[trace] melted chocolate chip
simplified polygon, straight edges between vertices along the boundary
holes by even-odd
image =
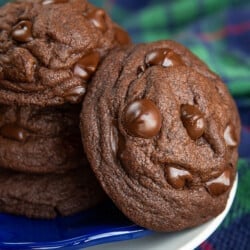
[[[91,52],[83,57],[74,65],[74,69],[73,70],[74,74],[82,78],[84,81],[88,81],[93,74],[96,70],[97,67],[100,60],[100,56],[98,52]]]
[[[29,21],[27,21],[23,20],[25,21],[20,21],[17,25],[13,27],[11,35],[13,39],[19,42],[28,42],[32,40],[33,39],[32,34],[32,23]]]
[[[162,124],[162,118],[159,110],[157,106],[151,101],[147,99],[141,99],[143,100],[138,100],[131,103],[126,107],[123,113],[123,124],[128,133],[134,136],[145,138],[151,138],[158,134],[161,128]]]
[[[145,60],[145,62],[148,67],[156,65],[160,65],[164,67],[166,67],[184,65],[184,64],[180,56],[173,51],[169,49],[157,49],[153,51],[152,51],[146,55]]]
[[[237,141],[235,133],[235,131],[231,125],[228,125],[225,130],[224,134],[224,138],[227,145],[233,147],[237,146]]]
[[[0,128],[0,135],[9,139],[14,140],[21,142],[24,142],[26,139],[28,135],[28,133],[27,131],[16,124],[7,124]]]
[[[121,160],[121,163],[123,163],[124,157],[124,153],[126,150],[126,146],[125,139],[122,134],[119,133],[117,128],[118,126],[118,124],[116,120],[113,120],[111,127],[110,142],[112,153],[114,158],[117,159]]]
[[[171,50],[169,50],[166,54],[166,55],[163,62],[162,66],[166,67],[175,66],[185,65],[180,56],[173,51]]]
[[[64,95],[64,99],[69,102],[74,104],[77,103],[81,102],[81,101],[83,97],[86,92],[86,86],[82,85],[84,86],[77,86],[67,90],[68,91],[65,91]]]
[[[127,163],[126,154],[123,153],[126,152],[126,142],[124,136],[118,133],[118,144],[117,155],[119,159],[120,159],[123,166],[124,166],[128,165],[125,163]]]
[[[199,109],[192,105],[186,104],[181,106],[181,117],[183,124],[187,131],[190,137],[194,140],[195,140],[202,136],[205,130],[205,120],[203,115]]]
[[[65,3],[69,1],[67,0],[45,0],[41,3],[44,5],[55,4]]]
[[[121,45],[126,45],[130,43],[131,41],[129,36],[127,32],[126,32],[120,28],[119,27],[115,27],[114,30],[115,34],[115,38],[117,42]]]
[[[86,17],[93,23],[95,27],[99,29],[103,32],[105,32],[107,29],[106,18],[106,14],[104,10],[100,9],[96,9],[92,11],[93,12],[88,13]]]
[[[2,67],[0,67],[0,80],[3,80],[4,78],[4,73]]]
[[[145,60],[145,62],[148,67],[151,66],[158,65],[162,65],[165,57],[165,49],[158,49],[153,51],[152,51],[146,55]]]
[[[217,196],[222,194],[228,190],[231,184],[231,171],[228,167],[220,176],[214,179],[207,182],[206,185],[207,188],[210,194],[213,195]]]
[[[118,151],[118,143],[119,143],[117,127],[117,122],[115,121],[113,121],[111,127],[110,142],[111,148],[114,156],[116,156],[116,155]]]
[[[181,169],[180,169],[173,167],[167,167],[166,172],[167,176],[167,180],[173,188],[180,189],[185,188],[183,187],[187,184],[185,183],[192,181],[192,176],[189,171]]]
[[[137,70],[137,77],[139,78],[144,74],[145,70],[146,70],[144,65],[142,65],[138,67]]]

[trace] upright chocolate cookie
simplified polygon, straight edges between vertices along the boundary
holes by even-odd
[[[88,81],[95,71],[100,60],[106,53],[111,48],[130,43],[129,35],[117,25],[113,23],[107,14],[101,9],[96,8],[85,0],[36,0],[32,1],[26,0],[7,4],[0,9],[0,102],[6,104],[11,104],[14,102],[20,104],[32,104],[45,106],[61,104],[66,102],[77,103],[81,101],[86,89]]]
[[[0,166],[24,172],[42,173],[57,172],[63,172],[69,169],[76,168],[83,165],[86,160],[83,151],[79,126],[79,119],[80,107],[77,105],[63,105],[59,107],[52,107],[42,108],[35,106],[14,106],[0,105]]]
[[[87,209],[94,206],[104,200],[105,196],[94,176],[91,170],[87,167],[81,167],[63,174],[50,174],[44,175],[26,174],[0,169],[0,211],[20,215],[24,215],[33,218],[43,218],[50,219],[60,215],[67,216]]]
[[[240,122],[236,107],[228,91],[217,75],[211,72],[204,63],[182,46],[172,41],[163,41],[150,44],[144,44],[133,46],[126,49],[117,49],[110,53],[101,65],[95,76],[83,103],[83,108],[81,116],[81,127],[84,146],[86,154],[96,175],[104,189],[121,211],[136,223],[147,228],[159,231],[173,231],[180,230],[200,224],[219,214],[225,207],[229,192],[236,174],[237,150],[240,134]]]

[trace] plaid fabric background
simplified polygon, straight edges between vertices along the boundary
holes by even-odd
[[[238,166],[239,178],[239,184],[237,194],[232,207],[227,217],[217,231],[198,248],[198,250],[226,250],[237,249],[244,250],[250,249],[250,0],[244,0],[145,0],[89,0],[94,4],[106,9],[115,21],[128,30],[134,42],[148,42],[163,39],[172,39],[180,42],[189,48],[209,65],[211,69],[218,73],[227,85],[237,103],[240,112],[243,125],[240,152],[240,158]],[[0,0],[0,5],[8,2],[5,0]]]

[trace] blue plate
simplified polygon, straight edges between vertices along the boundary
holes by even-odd
[[[103,243],[132,239],[145,236],[151,233],[150,231],[136,225],[124,217],[110,201],[96,208],[68,217],[62,217],[52,220],[40,220],[28,219],[24,217],[11,215],[0,213],[0,249],[13,249],[17,250],[38,249],[78,249]]]

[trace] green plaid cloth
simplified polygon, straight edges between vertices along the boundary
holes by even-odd
[[[241,19],[241,12],[246,16],[250,16],[250,2],[245,0],[194,0],[190,1],[184,0],[174,0],[166,1],[162,0],[140,1],[142,5],[138,9],[138,4],[134,3],[136,10],[133,6],[133,0],[108,1],[92,0],[91,2],[108,10],[114,20],[128,30],[132,37],[134,42],[147,42],[164,39],[173,39],[180,42],[185,45],[209,65],[211,69],[217,73],[227,82],[232,94],[237,96],[241,95],[250,94],[250,86],[249,81],[250,57],[249,53],[250,47],[250,35],[238,42],[247,47],[248,51],[248,55],[240,50],[230,42],[229,36],[248,30],[249,32],[249,19],[244,22],[241,20],[234,20],[235,9]],[[234,46],[232,51],[231,46]]]

